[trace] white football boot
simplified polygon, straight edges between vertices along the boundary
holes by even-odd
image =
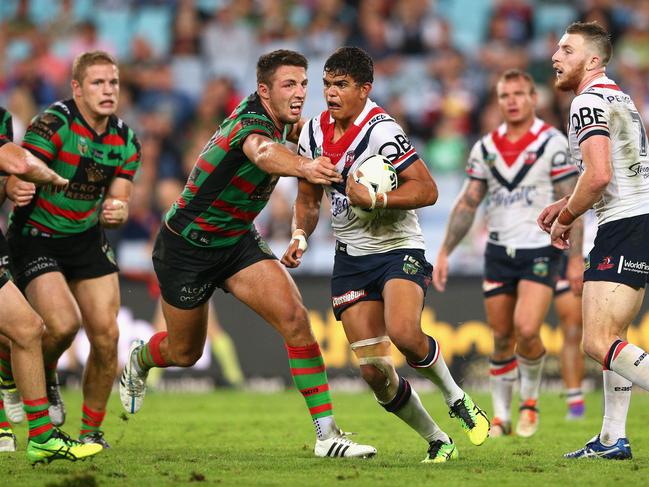
[[[25,420],[25,414],[22,401],[20,394],[15,387],[11,388],[2,387],[2,397],[4,404],[4,408],[8,418],[11,423],[19,423]]]
[[[132,414],[138,412],[142,405],[146,391],[146,380],[148,375],[148,371],[142,373],[137,366],[137,353],[140,347],[144,346],[145,342],[140,339],[133,341],[129,350],[128,359],[120,378],[119,389],[121,402],[125,410]]]
[[[349,439],[341,430],[337,430],[335,434],[328,438],[323,440],[317,439],[315,445],[314,452],[317,457],[327,457],[366,458],[373,457],[377,452],[376,448],[368,445],[359,444]]]

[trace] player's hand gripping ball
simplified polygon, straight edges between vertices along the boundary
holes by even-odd
[[[395,189],[398,187],[398,179],[396,171],[387,158],[379,154],[375,154],[368,157],[359,163],[352,171],[353,176],[357,182],[363,185],[369,190],[371,199],[376,206],[376,195],[379,193],[386,193]],[[351,206],[353,211],[359,219],[366,220],[373,220],[382,208],[380,207],[368,208],[362,208],[358,206]]]

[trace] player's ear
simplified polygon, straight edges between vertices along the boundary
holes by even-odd
[[[372,83],[366,82],[368,83],[363,83],[360,88],[361,88],[361,92],[363,96],[368,97],[372,89]]]
[[[270,98],[270,87],[265,83],[259,83],[258,86],[257,91],[259,95],[262,99],[267,100]]]
[[[80,97],[81,95],[81,85],[77,80],[73,79],[71,81],[71,86],[72,92],[74,97]]]

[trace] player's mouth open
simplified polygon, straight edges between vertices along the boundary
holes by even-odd
[[[100,101],[100,106],[105,107],[113,107],[114,105],[114,101],[110,100],[105,100],[101,102]]]
[[[335,110],[340,109],[340,105],[336,103],[332,102],[328,102],[328,109],[333,110]]]

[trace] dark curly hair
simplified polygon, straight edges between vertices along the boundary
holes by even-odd
[[[361,84],[373,82],[373,74],[374,70],[373,61],[369,54],[361,48],[347,46],[337,49],[327,60],[324,67],[324,71],[335,76],[343,76],[348,75],[357,83]]]

